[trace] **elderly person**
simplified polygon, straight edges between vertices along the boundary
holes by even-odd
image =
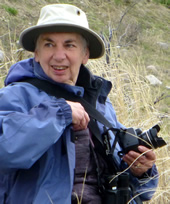
[[[51,95],[46,92],[27,82],[23,82],[28,78],[39,79],[43,81],[47,81],[59,89],[63,89],[72,94],[76,95],[80,98],[83,98],[91,104],[117,129],[124,128],[116,119],[115,112],[107,96],[111,88],[111,83],[100,77],[94,76],[85,66],[89,58],[93,59],[101,57],[104,53],[104,44],[99,35],[89,28],[87,19],[85,13],[80,9],[74,6],[65,4],[52,4],[42,8],[37,25],[29,28],[23,31],[20,36],[20,43],[23,48],[34,53],[34,58],[27,59],[14,64],[11,68],[5,80],[6,87],[0,90],[0,177],[0,203],[11,204],[48,204],[52,203],[56,204],[83,203],[95,204],[106,203],[103,199],[103,194],[99,189],[99,178],[96,170],[99,162],[103,173],[107,168],[107,163],[98,152],[94,137],[93,128],[89,128],[90,117],[81,103],[63,98]],[[131,195],[132,198],[134,193],[140,193],[140,200],[150,200],[158,183],[157,174],[158,174],[154,163],[156,158],[154,152],[143,146],[139,146],[139,152],[130,151],[122,159],[116,154],[114,154],[119,172],[127,169],[130,175],[130,181],[133,185],[135,189]],[[102,122],[95,122],[101,135],[104,131]],[[109,141],[113,143],[115,136],[113,134]],[[120,151],[121,147],[117,144],[116,151]],[[138,203],[134,199],[131,203]]]

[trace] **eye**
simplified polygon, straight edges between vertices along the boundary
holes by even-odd
[[[44,46],[47,47],[53,47],[54,45],[52,43],[48,42],[49,43],[45,43]]]
[[[67,42],[66,47],[71,48],[75,47],[76,46],[72,43],[68,43]]]

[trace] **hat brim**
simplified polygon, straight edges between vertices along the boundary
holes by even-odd
[[[82,35],[88,40],[89,44],[89,48],[90,54],[89,58],[92,59],[102,57],[105,51],[104,43],[103,41],[98,34],[93,31],[93,30],[75,25],[65,24],[47,24],[49,25],[33,26],[23,31],[20,36],[19,42],[22,47],[26,50],[33,52],[35,51],[36,40],[40,34],[50,32],[73,32],[78,33]]]

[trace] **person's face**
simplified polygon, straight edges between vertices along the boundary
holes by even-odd
[[[69,84],[71,85],[75,85],[79,72],[81,64],[86,64],[88,60],[89,56],[89,51],[86,45],[85,41],[82,36],[76,33],[47,33],[40,35],[40,36],[37,41],[35,52],[35,60],[40,63],[40,64],[46,75],[56,82]]]

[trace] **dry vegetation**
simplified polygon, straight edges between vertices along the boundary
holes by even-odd
[[[146,130],[157,123],[161,123],[161,132],[158,134],[168,142],[170,142],[169,135],[170,131],[169,126],[169,118],[170,94],[166,86],[170,86],[169,81],[170,74],[169,65],[170,46],[166,49],[162,49],[158,46],[158,42],[163,42],[170,43],[168,34],[170,30],[169,18],[170,16],[169,9],[162,5],[155,4],[154,1],[147,1],[143,0],[135,1],[94,0],[91,2],[87,0],[78,1],[74,0],[64,0],[60,1],[48,0],[36,0],[32,1],[20,0],[15,0],[11,1],[5,0],[0,0],[0,24],[1,28],[0,33],[0,50],[4,51],[5,55],[5,59],[0,65],[0,74],[1,78],[0,85],[3,86],[3,80],[11,64],[21,59],[31,56],[31,54],[21,50],[17,43],[20,31],[36,23],[39,8],[49,3],[72,3],[80,7],[87,12],[90,24],[90,26],[100,33],[105,40],[106,44],[106,49],[108,56],[105,56],[99,60],[93,60],[89,61],[88,65],[92,72],[105,77],[112,81],[113,87],[110,97],[113,104],[116,110],[119,121],[128,127],[139,127]],[[167,146],[156,150],[157,158],[157,164],[160,175],[160,179],[159,186],[155,195],[149,203],[166,204],[170,203],[170,187],[169,183],[170,175],[170,167],[169,144]],[[145,76],[151,72],[146,67],[149,65],[155,65],[156,69],[153,73],[164,83],[160,86],[153,87],[146,81]],[[3,6],[16,9],[13,14]]]

